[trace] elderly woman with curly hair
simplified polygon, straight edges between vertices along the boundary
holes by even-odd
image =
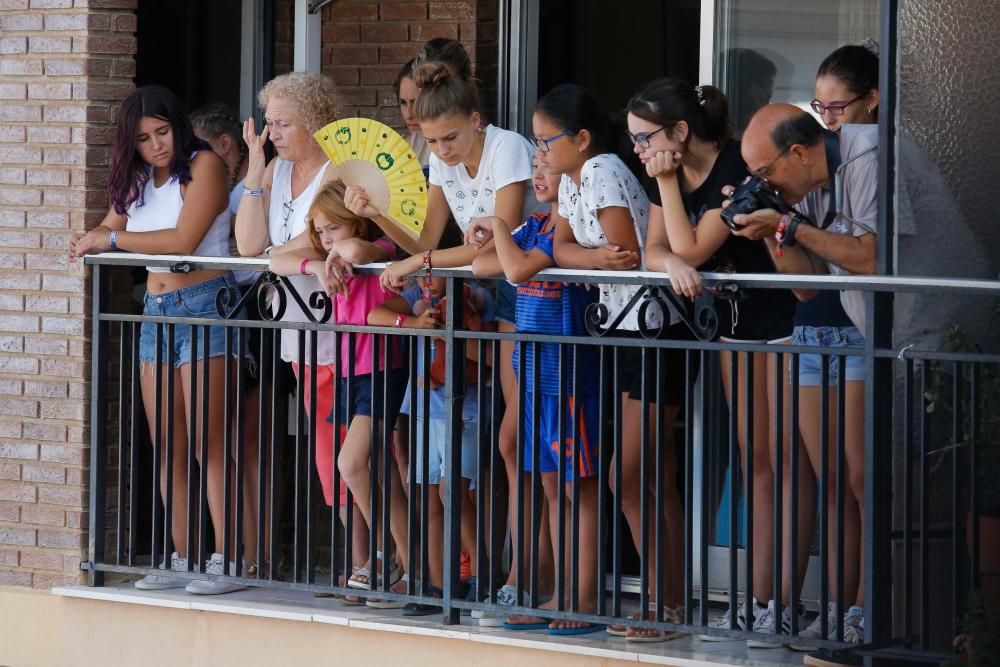
[[[248,148],[248,166],[235,223],[237,247],[242,256],[256,256],[310,248],[307,214],[316,195],[328,181],[338,180],[338,175],[312,134],[338,117],[337,92],[331,78],[312,72],[295,72],[276,77],[264,86],[257,97],[264,114],[265,126],[258,136],[253,117],[243,123],[243,136]],[[299,369],[298,331],[282,330],[281,359],[290,363],[297,379],[302,372],[305,391],[302,399],[316,433],[316,466],[326,502],[333,505],[333,426],[325,418],[332,413],[335,347],[332,333],[317,332],[316,359],[310,357],[312,331],[306,334],[306,366]],[[367,560],[367,532],[357,532],[366,525],[359,515],[355,521],[354,555],[356,565]],[[304,297],[323,288],[313,275],[289,277],[297,292]],[[294,299],[287,298],[283,320],[307,321]],[[264,147],[270,138],[278,156],[266,165]],[[312,373],[316,375],[315,407],[310,390]],[[342,483],[340,492],[342,514],[345,507],[346,489]]]

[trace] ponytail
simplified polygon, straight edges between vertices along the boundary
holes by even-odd
[[[454,75],[445,63],[434,61],[417,65],[413,71],[413,78],[420,91],[415,102],[413,111],[417,121],[428,121],[452,114],[470,115],[479,110],[479,99],[474,85],[469,81]]]
[[[651,82],[628,102],[626,109],[628,113],[647,121],[670,129],[680,121],[685,121],[693,135],[704,141],[710,142],[720,148],[732,139],[732,129],[729,118],[728,101],[724,93],[715,86],[707,85],[695,87],[676,77],[667,77]]]

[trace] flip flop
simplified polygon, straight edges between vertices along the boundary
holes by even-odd
[[[517,631],[547,630],[551,621],[542,620],[542,622],[530,623],[511,623],[508,621],[503,622],[503,627],[508,630]]]
[[[548,634],[553,635],[580,635],[593,633],[603,631],[606,629],[606,625],[602,624],[589,624],[583,627],[571,628],[548,629]]]

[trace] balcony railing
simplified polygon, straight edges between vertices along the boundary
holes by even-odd
[[[984,309],[1000,294],[999,282],[891,277],[704,274],[719,295],[743,288],[860,290],[869,294],[866,340],[861,348],[717,342],[711,301],[684,302],[673,296],[663,273],[601,273],[600,282],[641,286],[632,308],[676,310],[691,334],[685,339],[658,338],[656,330],[626,338],[595,310],[588,311],[588,335],[563,336],[462,330],[462,285],[475,279],[467,270],[434,270],[446,280],[446,326],[433,330],[330,324],[330,301],[321,294],[299,294],[288,281],[266,272],[266,261],[110,254],[86,258],[93,269],[93,356],[89,568],[92,584],[101,586],[105,572],[222,581],[440,606],[443,623],[454,625],[467,610],[796,644],[803,608],[827,618],[829,600],[850,600],[851,568],[863,567],[864,651],[890,655],[943,655],[961,630],[969,592],[997,585],[980,549],[982,516],[997,509],[996,468],[1000,354],[891,345],[891,298],[897,292],[978,299]],[[429,459],[430,413],[429,392],[410,392],[406,407],[413,418],[399,432],[370,426],[369,498],[340,497],[344,432],[334,427],[331,443],[318,441],[325,420],[343,421],[339,396],[328,414],[321,414],[319,372],[306,372],[324,337],[332,337],[335,369],[355,369],[355,338],[372,334],[371,368],[402,358],[401,377],[412,386],[431,386],[430,366],[417,364],[437,339],[444,339],[444,489],[440,513],[428,487]],[[518,387],[516,429],[516,471],[532,470],[509,490],[502,453],[501,341],[519,341],[519,368],[545,344],[560,350],[559,395],[594,396],[598,412],[595,470],[566,463],[583,439],[580,400],[558,414],[558,475],[544,482],[538,446],[525,455],[525,438],[539,442],[541,365]],[[219,292],[218,319],[146,317],[112,306],[109,275],[153,263],[180,271],[198,268],[241,268],[261,272],[254,286],[240,295]],[[822,355],[818,423],[819,447],[815,533],[801,534],[801,485],[812,486],[799,426],[803,421],[798,369],[803,355]],[[791,607],[792,634],[775,637],[736,626],[709,627],[727,603],[760,597],[759,559],[782,553],[781,566],[768,568],[767,598]],[[863,558],[846,551],[845,517],[852,498],[845,441],[864,428]],[[409,573],[404,590],[389,590],[394,562],[374,560],[371,590],[346,587],[344,581],[367,556],[404,541]],[[849,421],[847,383],[830,384],[831,359],[842,369],[850,356],[864,360],[864,422]],[[640,349],[641,404],[637,425],[623,418],[623,354]],[[190,358],[174,359],[172,344],[145,369],[139,360],[139,327],[153,325],[158,349],[186,329],[191,335]],[[252,364],[227,353],[224,374],[212,378],[197,351],[207,353],[211,328],[225,329],[226,350],[249,350]],[[222,531],[210,521],[209,449],[222,446]],[[386,415],[396,379],[385,374],[349,389],[371,391],[374,415]],[[682,394],[677,418],[671,422],[660,384],[670,353]],[[763,449],[753,428],[762,382],[771,398],[769,441]],[[221,392],[224,407],[222,444],[209,442],[210,399]],[[481,593],[468,599],[461,575],[463,531]],[[214,549],[236,565],[229,575],[206,575],[203,564]],[[540,279],[586,284],[599,279],[583,271],[549,270]],[[183,571],[164,572],[181,530],[189,556]],[[153,429],[148,428],[141,387],[145,372],[154,374]],[[174,418],[176,382],[192,388],[187,421]],[[843,622],[808,644],[833,649],[845,646]],[[518,598],[513,606],[497,606],[497,594],[512,567]],[[297,373],[281,360],[281,332],[294,332]],[[474,390],[480,400],[464,423],[475,432],[463,451],[463,398]],[[753,493],[762,455],[773,478],[767,497]],[[463,457],[477,454],[472,493],[462,493]],[[357,531],[354,503],[371,507],[369,532]],[[444,563],[440,598],[428,587],[435,562]],[[755,519],[770,525],[768,544],[755,543]],[[401,495],[405,509],[405,532],[391,523]],[[316,470],[317,446],[333,453],[328,468]],[[292,303],[308,315],[295,322],[281,317]],[[638,462],[622,441],[638,430]],[[762,352],[772,360],[765,373],[750,360]],[[319,492],[322,474],[333,491],[329,506]],[[539,538],[544,520],[549,520],[552,551]],[[247,305],[261,309],[258,319],[236,318]],[[557,603],[539,611],[538,597],[550,594]],[[663,607],[673,597],[682,614],[670,615]],[[638,496],[638,515],[625,506]],[[723,389],[722,376],[738,378]]]

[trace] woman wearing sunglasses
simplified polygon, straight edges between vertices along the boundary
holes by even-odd
[[[694,86],[674,77],[654,81],[629,101],[627,121],[635,150],[653,181],[650,191],[651,209],[646,245],[648,267],[669,272],[672,286],[677,293],[692,298],[702,293],[701,280],[696,272],[678,272],[670,252],[699,270],[770,274],[776,270],[763,243],[733,236],[721,217],[724,186],[739,184],[748,174],[738,142],[732,139],[726,97],[715,86]],[[721,352],[722,379],[728,398],[733,381],[736,385],[737,438],[742,462],[747,460],[748,431],[752,428],[753,464],[750,473],[754,502],[750,519],[754,553],[752,623],[747,601],[714,620],[712,627],[773,632],[775,627],[771,589],[773,566],[773,474],[767,445],[773,441],[774,385],[776,355],[763,353],[739,354],[734,361],[731,352]],[[795,298],[788,291],[746,289],[726,300],[716,298],[721,342],[742,343],[786,342],[791,334]],[[750,640],[750,647],[781,647],[781,642]],[[753,395],[753,424],[746,424],[748,394]],[[748,384],[750,360],[753,364],[752,387]],[[720,640],[720,635],[705,635],[704,640]],[[781,625],[791,622],[783,617]]]

